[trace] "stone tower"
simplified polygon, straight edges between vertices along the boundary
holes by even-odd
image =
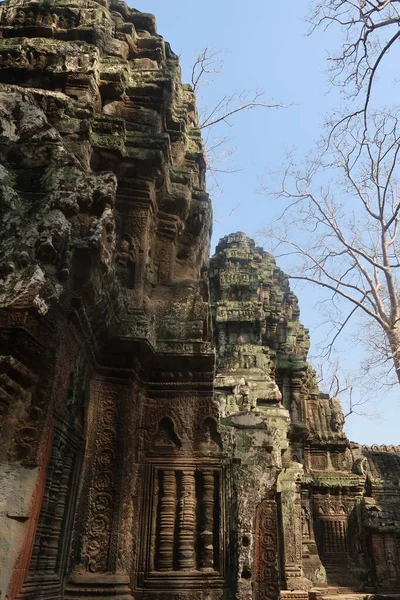
[[[340,402],[320,393],[307,358],[308,333],[300,323],[298,303],[276,261],[240,232],[223,238],[209,263],[211,208],[205,189],[205,165],[193,90],[181,83],[178,59],[156,30],[154,18],[115,0],[9,0],[0,4],[0,388],[0,599],[7,600],[278,600],[278,596],[311,599],[334,590],[394,591],[399,587],[400,493],[400,448],[361,447],[346,440]]]
[[[205,166],[193,92],[181,83],[178,59],[156,31],[154,17],[135,10],[116,0],[11,0],[0,5],[0,189],[2,210],[0,315],[1,373],[1,428],[0,588],[3,598],[45,599],[108,598],[125,600],[134,597],[165,597],[169,588],[197,589],[210,580],[217,586],[222,577],[209,556],[205,522],[200,532],[195,531],[197,504],[207,504],[209,495],[195,496],[200,485],[208,489],[220,476],[220,453],[201,444],[201,429],[216,425],[212,394],[214,360],[205,274],[209,250],[211,207],[204,189]]]
[[[242,599],[271,599],[281,597],[307,598],[325,594],[400,589],[399,540],[400,497],[396,482],[400,467],[400,447],[363,447],[349,442],[343,431],[344,419],[339,400],[320,393],[313,370],[307,361],[309,342],[308,331],[300,324],[298,300],[289,287],[287,277],[276,265],[274,258],[242,233],[234,233],[220,240],[209,266],[210,293],[214,335],[217,353],[215,387],[223,446],[232,462],[231,495],[231,533],[236,543],[234,577],[236,597]]]

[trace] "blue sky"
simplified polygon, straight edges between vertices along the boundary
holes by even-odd
[[[223,58],[225,64],[222,72],[214,77],[214,82],[200,89],[202,105],[212,107],[226,93],[261,88],[265,89],[265,101],[292,104],[289,108],[277,110],[255,109],[241,114],[230,120],[231,127],[224,124],[213,132],[216,137],[228,135],[232,138],[231,147],[237,149],[233,161],[244,170],[221,177],[222,192],[216,189],[212,195],[215,215],[212,252],[219,238],[233,231],[243,231],[262,242],[259,236],[260,230],[272,222],[277,211],[276,200],[260,195],[260,180],[265,180],[267,171],[277,170],[285,160],[286,153],[294,148],[304,156],[319,136],[325,115],[341,102],[338,90],[329,88],[327,73],[327,51],[339,43],[339,31],[317,32],[310,37],[306,36],[308,26],[305,19],[308,2],[274,3],[273,10],[267,0],[253,0],[246,4],[237,0],[204,0],[196,3],[185,0],[139,0],[129,4],[142,11],[155,14],[159,32],[171,45],[174,52],[180,55],[184,82],[189,82],[193,62],[199,51],[211,45],[225,52]],[[345,429],[350,439],[364,443],[399,443],[397,412],[400,408],[397,389],[391,393],[379,392],[364,409],[379,416],[372,419],[353,415],[348,418]],[[299,297],[302,321],[310,330],[312,342],[320,340],[324,333],[318,325],[315,307],[315,290],[307,289],[295,289]],[[345,337],[342,342],[341,358],[348,366],[359,353],[354,347],[350,349]],[[383,97],[389,91],[390,81],[384,82],[381,87]]]

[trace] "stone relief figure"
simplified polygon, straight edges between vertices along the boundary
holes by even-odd
[[[326,584],[326,573],[325,569],[323,565],[321,565],[316,569],[315,574],[315,581],[318,582],[323,583],[325,582]]]
[[[390,551],[388,551],[386,557],[387,565],[390,579],[396,580],[395,579],[397,578],[396,567],[393,555]]]
[[[222,444],[220,435],[218,431],[217,424],[214,419],[210,418],[206,418],[202,425],[200,439],[200,445],[201,449],[206,450],[212,452],[220,451],[222,448]]]
[[[345,420],[344,416],[339,399],[335,397],[329,400],[330,407],[332,412],[331,415],[331,427],[334,432],[342,433]]]
[[[158,447],[162,446],[180,449],[182,445],[181,441],[177,435],[175,429],[173,421],[169,417],[165,417],[160,421],[157,432],[154,439],[154,446]]]
[[[226,344],[227,343],[227,339],[226,332],[225,330],[221,328],[218,333],[219,337],[219,344],[222,346]]]
[[[298,391],[293,391],[292,393],[292,397],[290,407],[290,411],[292,419],[294,423],[297,423],[301,421],[301,411],[300,407],[301,397],[301,393]]]
[[[363,457],[356,460],[353,465],[352,472],[358,475],[360,475],[365,476],[366,474],[367,461],[366,457]]]
[[[46,264],[60,265],[66,248],[70,233],[71,225],[60,210],[54,210],[47,214],[38,228],[39,234],[39,238],[36,244],[36,257],[42,262]]]
[[[250,397],[250,389],[248,385],[244,384],[243,384],[239,386],[239,394],[241,395],[242,399],[241,406],[242,410],[250,410],[251,406]]]
[[[136,259],[136,255],[133,242],[130,237],[124,236],[120,242],[118,251],[115,256],[115,260],[117,267],[118,274],[123,284],[130,288],[134,286]]]
[[[116,263],[123,267],[129,267],[130,264],[135,261],[135,254],[133,244],[131,241],[126,238],[122,238],[120,244],[119,251],[116,255]]]
[[[308,538],[310,537],[310,514],[307,508],[303,505],[301,509],[302,530],[303,537]]]

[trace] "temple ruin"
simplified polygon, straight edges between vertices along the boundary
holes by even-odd
[[[119,0],[8,0],[0,4],[0,197],[2,218],[0,276],[0,600],[266,600],[315,600],[358,593],[358,597],[400,594],[400,447],[361,446],[347,440],[340,402],[321,393],[308,360],[309,336],[299,319],[298,301],[273,257],[240,232],[221,239],[210,261],[211,203],[205,189],[205,164],[193,90],[181,82],[178,58],[156,30],[154,16],[134,10]]]

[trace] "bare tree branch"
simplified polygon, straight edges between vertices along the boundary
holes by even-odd
[[[200,107],[198,118],[198,125],[200,129],[206,132],[205,145],[205,155],[208,172],[214,184],[214,189],[221,189],[219,175],[237,172],[244,168],[233,163],[232,158],[237,150],[230,146],[231,138],[225,134],[214,137],[207,135],[210,130],[219,132],[218,127],[224,125],[232,128],[232,118],[243,112],[255,109],[268,108],[284,108],[290,106],[280,103],[266,102],[264,91],[258,88],[254,90],[243,89],[239,92],[227,93],[218,98],[213,104],[205,106],[199,91],[204,87],[213,83],[213,76],[219,74],[224,66],[224,62],[222,58],[223,52],[209,45],[198,54],[193,64],[191,76],[191,82]]]
[[[398,159],[400,148],[399,111],[383,111],[370,116],[369,131],[366,137],[363,118],[341,126],[332,135],[330,153],[310,160],[300,169],[291,158],[282,170],[278,189],[273,193],[274,197],[285,201],[285,205],[267,234],[270,241],[294,261],[290,269],[289,277],[310,283],[330,293],[330,302],[335,314],[332,318],[333,336],[325,348],[325,355],[329,357],[331,349],[356,312],[360,313],[382,333],[385,343],[375,344],[376,332],[370,346],[385,362],[390,359],[400,381],[400,272],[398,226],[400,218],[400,165]]]
[[[399,0],[314,0],[308,20],[311,26],[310,33],[314,32],[316,28],[328,28],[335,25],[340,29],[343,39],[340,51],[329,56],[331,82],[341,87],[345,97],[353,104],[357,98],[361,97],[361,104],[353,108],[347,108],[345,114],[338,121],[331,124],[333,128],[344,123],[348,125],[348,121],[362,115],[364,122],[364,136],[369,126],[368,111],[376,76],[389,52],[393,49],[400,38],[400,9]]]

